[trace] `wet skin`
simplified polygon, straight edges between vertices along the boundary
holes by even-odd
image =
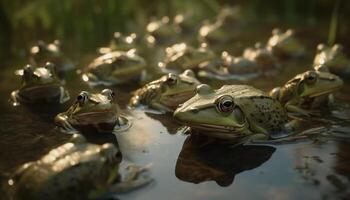
[[[178,107],[173,116],[184,124],[198,131],[198,134],[204,134],[210,137],[237,143],[242,143],[254,135],[259,134],[263,134],[270,138],[279,138],[291,134],[292,130],[291,124],[288,123],[287,114],[280,103],[263,92],[250,86],[244,85],[226,85],[215,91],[207,85],[204,84],[197,87],[197,94],[182,105]]]
[[[45,155],[36,161],[26,163],[18,168],[8,181],[10,194],[17,199],[74,199],[78,198],[87,199],[93,199],[116,193],[126,192],[143,186],[151,182],[152,179],[142,174],[147,171],[147,167],[131,165],[127,168],[126,178],[120,179],[119,166],[121,159],[121,154],[116,146],[110,143],[107,143],[102,145],[90,144],[80,135],[74,135],[72,139],[67,143],[53,149]]]
[[[20,89],[16,90],[11,93],[11,100],[15,106],[21,103],[28,104],[51,103],[63,103],[69,100],[69,94],[67,90],[63,86],[61,80],[57,76],[53,64],[48,63],[43,67],[35,67],[31,65],[25,66],[23,70],[19,70],[22,78],[22,83]]]
[[[126,52],[122,51],[114,51],[103,55],[97,58],[91,63],[88,66],[85,70],[83,76],[83,80],[89,82],[93,84],[111,85],[120,84],[126,83],[132,80],[136,80],[140,78],[146,65],[146,61],[141,57],[135,53],[134,49],[133,49]]]
[[[186,71],[179,75],[177,75],[170,73],[164,76],[157,80],[151,82],[142,87],[134,92],[134,95],[131,99],[129,105],[134,108],[140,104],[146,105],[161,112],[173,112],[179,104],[183,103],[190,98],[195,95],[195,89],[200,83],[195,77],[194,72],[190,70],[186,70]]]
[[[76,100],[70,108],[65,112],[58,114],[55,118],[56,125],[60,127],[65,131],[70,132],[76,132],[76,130],[88,130],[90,129],[100,133],[104,133],[105,132],[109,133],[119,131],[124,131],[128,129],[131,125],[130,120],[123,116],[118,113],[117,107],[115,101],[115,96],[114,92],[109,89],[105,89],[98,93],[91,93],[83,91],[79,94]]]
[[[335,75],[330,73],[310,70],[296,76],[287,82],[284,86],[275,88],[270,92],[270,96],[275,98],[282,103],[288,112],[298,113],[309,117],[311,113],[310,109],[318,106],[314,105],[317,102],[319,105],[320,100],[324,101],[317,107],[327,105],[327,99],[328,95],[337,90],[343,85],[343,81],[339,77]],[[326,96],[326,101],[322,100]]]

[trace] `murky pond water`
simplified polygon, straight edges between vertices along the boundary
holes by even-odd
[[[335,126],[340,123],[338,128],[342,130],[342,137],[321,137],[313,140],[309,139],[283,144],[253,144],[232,148],[225,146],[216,146],[198,147],[193,138],[178,131],[180,125],[169,115],[162,116],[153,114],[148,114],[141,110],[128,110],[126,106],[131,92],[139,86],[113,87],[117,92],[117,100],[124,112],[131,116],[133,125],[129,131],[113,135],[91,135],[87,138],[92,142],[98,143],[109,142],[118,143],[123,155],[123,163],[152,164],[151,175],[155,180],[152,184],[131,193],[116,195],[121,199],[263,199],[348,199],[350,195],[350,138],[350,121],[334,120]],[[21,58],[13,57],[2,70],[0,76],[0,171],[4,173],[12,173],[17,166],[29,161],[36,160],[53,148],[66,142],[71,136],[61,132],[54,127],[53,119],[56,114],[67,109],[77,94],[82,90],[97,90],[86,85],[75,71],[66,76],[66,83],[73,99],[60,107],[29,107],[23,106],[13,107],[8,100],[10,92],[19,86],[19,78],[14,75],[14,70],[21,67]],[[318,35],[309,35],[310,30],[303,30],[300,35],[310,51],[306,58],[299,60],[283,60],[284,68],[277,76],[260,78],[246,83],[266,91],[284,83],[296,74],[302,72],[311,65],[315,47],[318,42]],[[271,28],[261,26],[249,31],[239,39],[240,45],[224,45],[225,49],[234,53],[241,52],[244,46],[251,45],[260,40],[265,41],[270,33]],[[350,102],[350,87],[348,82],[336,97],[346,103]],[[80,68],[87,65],[95,55],[78,55],[73,59],[78,61]],[[217,87],[227,83],[238,83],[202,80]]]

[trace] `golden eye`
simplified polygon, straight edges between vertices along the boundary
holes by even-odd
[[[220,97],[217,101],[216,106],[218,111],[224,113],[228,113],[232,112],[235,106],[233,99],[231,96],[224,96]]]

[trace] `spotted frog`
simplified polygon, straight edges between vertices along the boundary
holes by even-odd
[[[301,43],[295,36],[294,30],[290,29],[289,29],[284,32],[283,32],[279,29],[275,28],[272,32],[272,35],[268,41],[267,45],[267,49],[272,52],[275,56],[280,57],[298,57],[303,56],[305,52],[305,48]]]
[[[19,74],[22,78],[22,83],[20,89],[16,90],[11,93],[11,100],[15,106],[21,103],[28,104],[53,103],[64,103],[69,100],[69,93],[64,87],[61,81],[57,76],[55,72],[54,65],[51,63],[46,63],[44,67],[36,67],[32,65],[28,65],[23,68],[23,70],[19,70]]]
[[[314,59],[314,69],[319,71],[330,72],[334,73],[338,75],[350,75],[350,61],[343,51],[343,46],[339,44],[336,44],[331,47],[324,44],[319,44],[317,47],[317,51],[316,55]]]
[[[76,100],[70,108],[65,112],[59,114],[55,117],[55,121],[57,125],[65,131],[70,132],[76,132],[76,130],[87,131],[96,131],[102,133],[109,132],[107,133],[113,132],[126,131],[131,125],[131,121],[124,116],[119,114],[117,108],[115,101],[115,95],[113,91],[109,89],[105,89],[98,93],[90,93],[86,91],[82,91],[78,96]]]
[[[179,75],[177,75],[170,73],[164,76],[157,80],[151,82],[136,91],[130,101],[130,106],[134,107],[140,104],[147,105],[151,108],[153,108],[162,112],[173,112],[178,105],[186,101],[190,98],[195,95],[195,89],[200,83],[195,77],[194,71],[188,70]]]
[[[118,193],[130,191],[146,185],[153,180],[144,173],[148,171],[148,168],[134,165],[129,165],[122,177],[120,171],[121,153],[115,145],[108,143],[102,145],[90,144],[80,135],[75,134],[69,142],[53,149],[37,161],[29,162],[24,164],[17,169],[14,174],[8,181],[11,196],[16,197],[15,199],[92,199],[101,198]]]
[[[196,95],[177,108],[174,113],[174,117],[184,124],[195,130],[198,130],[198,134],[203,134],[213,138],[240,143],[245,141],[257,134],[266,136],[268,138],[278,138],[286,136],[293,132],[292,124],[288,122],[287,115],[281,104],[276,100],[270,97],[262,91],[247,85],[225,85],[216,90],[207,85],[203,84],[198,86]]]
[[[143,58],[136,54],[134,50],[130,50],[126,52],[122,51],[114,51],[103,55],[97,58],[91,63],[88,66],[85,70],[83,76],[83,80],[88,82],[92,84],[110,85],[123,84],[131,81],[140,79],[144,70],[146,66],[146,62]]]
[[[284,86],[275,88],[270,92],[270,96],[271,96],[280,101],[287,111],[294,113],[298,113],[306,116],[310,116],[312,114],[310,109],[319,107],[324,105],[328,99],[328,95],[337,90],[343,85],[342,79],[335,75],[327,72],[323,72],[310,70],[303,73],[297,75],[286,83]]]

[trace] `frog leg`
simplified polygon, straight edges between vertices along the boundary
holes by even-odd
[[[60,89],[60,98],[59,103],[63,103],[69,100],[70,98],[68,91],[63,88],[63,86],[61,86]]]
[[[19,96],[18,95],[19,92],[20,91],[16,90],[12,92],[11,95],[10,99],[13,105],[13,106],[17,106],[20,105],[19,98],[18,100]]]
[[[67,118],[68,117],[64,115],[60,113],[61,114],[58,114],[55,118],[55,123],[58,124],[59,124],[60,128],[66,131],[67,132],[74,132],[75,130],[72,125],[68,122]]]
[[[150,165],[142,166],[134,165],[130,165],[125,169],[127,170],[127,174],[125,175],[124,180],[120,180],[122,181],[113,185],[108,189],[108,193],[122,193],[131,191],[137,189],[146,185],[152,182],[154,180],[148,176],[143,175],[144,173],[149,171]]]
[[[301,114],[307,117],[310,117],[311,116],[311,112],[301,108],[288,102],[285,106],[285,108],[288,112],[297,113]]]

